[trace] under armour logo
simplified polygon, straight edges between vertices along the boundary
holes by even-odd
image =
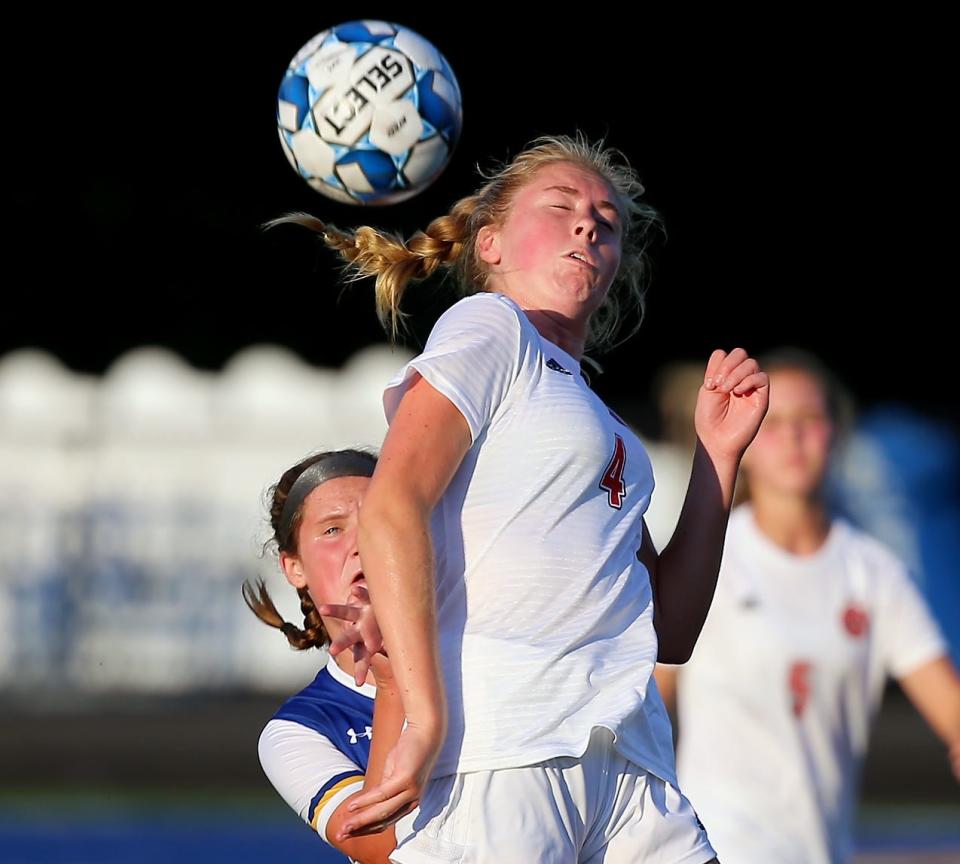
[[[352,727],[347,730],[347,733],[350,739],[351,744],[357,744],[360,737],[365,737],[372,740],[372,726],[366,726],[364,732],[357,733]]]

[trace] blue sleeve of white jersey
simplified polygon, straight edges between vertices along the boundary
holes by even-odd
[[[517,379],[530,344],[529,326],[524,326],[516,306],[503,295],[484,293],[464,298],[444,313],[433,328],[424,351],[408,363],[388,384],[384,394],[384,405],[387,421],[391,421],[416,371],[453,403],[468,422],[472,442],[477,438],[492,419]]]

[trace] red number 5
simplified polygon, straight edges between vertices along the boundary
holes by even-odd
[[[624,443],[620,435],[615,435],[615,447],[613,455],[607,467],[599,484],[600,487],[608,492],[608,504],[615,509],[621,509],[623,500],[626,494],[625,484],[622,478],[625,466],[626,454]]]
[[[797,717],[802,716],[809,701],[812,693],[812,664],[807,661],[795,661],[790,665],[788,673],[788,682],[792,703],[793,714]]]

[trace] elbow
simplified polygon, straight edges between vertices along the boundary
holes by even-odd
[[[690,639],[690,634],[675,627],[669,627],[661,623],[656,629],[658,640],[657,662],[672,665],[682,665],[690,660],[696,643],[696,636]]]
[[[358,864],[391,864],[390,854],[393,850],[388,851],[390,852],[379,851],[369,854],[363,855],[353,858]]]
[[[657,662],[672,665],[681,665],[687,663],[691,658],[693,651],[693,646],[665,646],[661,644],[658,651]]]
[[[682,665],[690,660],[702,628],[702,622],[698,624],[691,622],[688,615],[679,611],[671,615],[666,614],[662,605],[655,601],[659,599],[655,594],[654,617],[654,626],[658,641],[657,661],[668,665]]]

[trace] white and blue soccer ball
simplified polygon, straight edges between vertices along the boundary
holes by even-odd
[[[293,168],[317,191],[343,203],[376,205],[393,204],[417,195],[433,182],[448,163],[463,127],[460,89],[449,63],[431,43],[405,26],[379,21],[366,20],[345,23],[316,34],[294,57],[279,88],[277,118],[281,144]]]

